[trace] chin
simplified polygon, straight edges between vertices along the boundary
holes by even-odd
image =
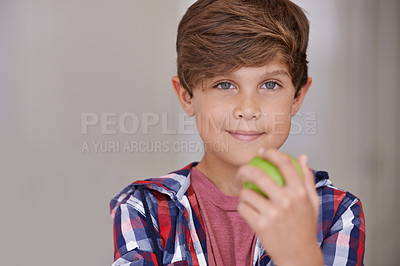
[[[231,165],[239,167],[243,165],[248,163],[253,157],[257,155],[258,148],[257,150],[244,149],[246,150],[240,150],[232,152],[227,154],[227,159],[228,161]]]

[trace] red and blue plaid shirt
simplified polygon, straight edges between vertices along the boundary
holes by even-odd
[[[162,257],[164,265],[207,265],[207,250],[205,228],[199,212],[199,207],[192,187],[190,183],[190,169],[197,164],[193,163],[180,170],[161,177],[135,182],[126,187],[112,199],[110,204],[111,212],[114,222],[114,235],[115,261],[113,266],[122,265],[157,265],[157,258],[152,245],[152,241],[147,229],[149,225],[146,218],[143,202],[137,186],[144,186],[145,197],[149,207],[151,219],[156,233],[157,244],[163,252]],[[317,192],[320,198],[320,207],[317,234],[317,239],[321,247],[326,265],[363,265],[365,237],[365,225],[364,216],[360,200],[348,192],[335,188],[329,180],[326,172],[314,171]],[[253,265],[275,265],[257,239],[253,259]]]

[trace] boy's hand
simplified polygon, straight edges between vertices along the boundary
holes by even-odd
[[[240,167],[237,176],[241,182],[246,181],[255,183],[268,197],[267,199],[249,188],[241,188],[240,197],[240,202],[238,208],[240,214],[248,223],[258,236],[263,246],[277,265],[324,265],[322,252],[317,242],[316,235],[319,205],[319,198],[316,192],[315,187],[314,176],[308,165],[307,158],[305,155],[301,155],[298,160],[304,175],[304,180],[299,174],[295,167],[288,156],[282,152],[275,150],[261,151],[259,155],[277,166],[284,178],[286,183],[284,187],[279,185],[262,170],[254,166],[246,165]]]

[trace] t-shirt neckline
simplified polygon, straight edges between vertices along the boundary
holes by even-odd
[[[200,170],[195,167],[191,168],[191,174],[190,176],[192,185],[196,188],[202,187],[199,192],[203,193],[204,198],[211,203],[217,207],[222,209],[226,211],[236,211],[237,213],[237,209],[239,202],[239,196],[231,196],[227,195],[217,188]]]

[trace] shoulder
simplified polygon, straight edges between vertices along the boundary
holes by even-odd
[[[145,198],[149,201],[149,205],[154,206],[161,200],[165,200],[178,201],[186,191],[190,184],[190,180],[189,176],[191,168],[198,163],[194,162],[178,170],[159,177],[136,181],[128,185],[113,197],[110,202],[110,212],[113,219],[117,210],[122,205],[126,204],[132,207],[137,207],[138,205],[142,205],[142,195],[138,187],[144,187],[143,191]]]
[[[346,209],[354,205],[360,205],[361,207],[361,202],[359,198],[353,194],[343,189],[337,187],[333,185],[333,183],[329,179],[329,174],[325,171],[314,171],[317,192],[320,197],[321,203],[324,209],[331,209],[336,212],[341,209]]]
[[[365,219],[361,202],[359,198],[351,193],[342,189],[335,187],[328,179],[329,175],[325,172],[322,174],[315,174],[317,191],[320,198],[320,207],[317,238],[322,248],[326,265],[335,265],[339,262],[341,264],[345,262],[349,265],[363,265],[364,250],[365,244]]]
[[[316,182],[317,192],[320,198],[319,228],[318,229],[320,236],[320,242],[324,238],[326,238],[336,233],[346,231],[344,230],[352,231],[356,228],[364,233],[365,229],[365,218],[361,201],[358,197],[347,191],[335,186],[328,180],[329,176],[325,171],[322,175],[315,174],[316,178]]]

